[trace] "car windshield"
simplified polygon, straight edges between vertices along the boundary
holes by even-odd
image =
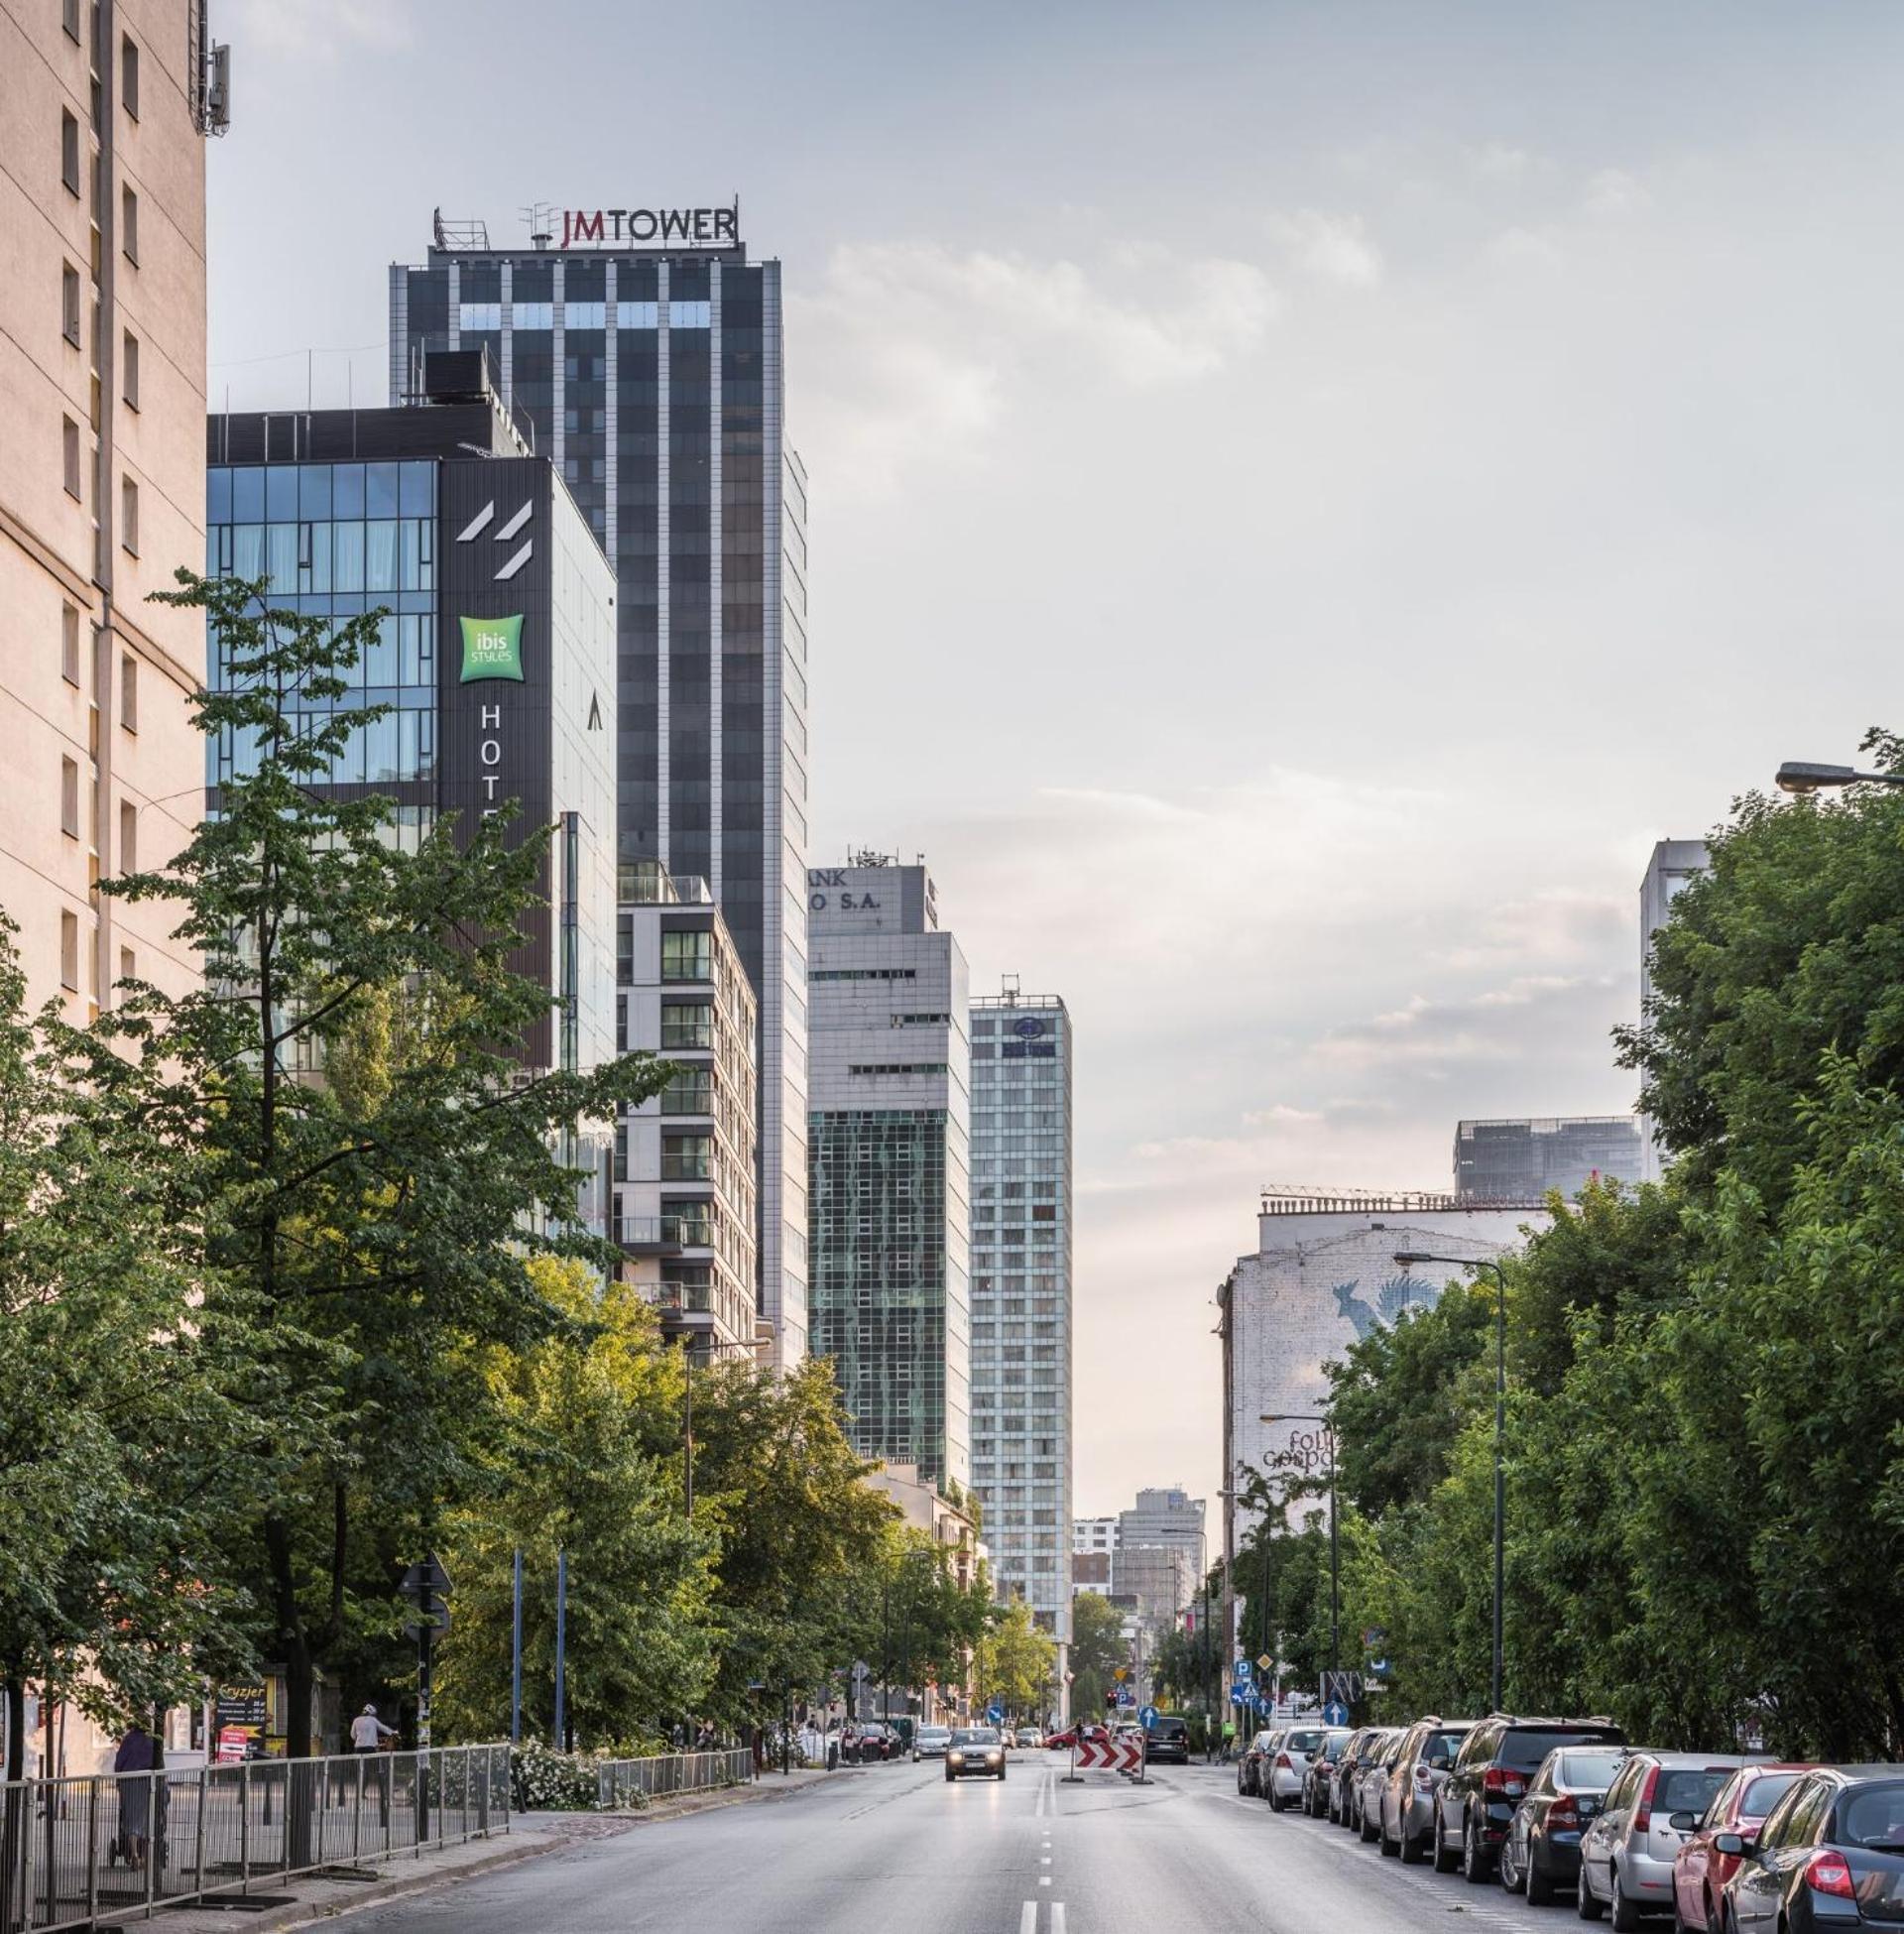
[[[1348,1742],[1347,1735],[1331,1735],[1325,1742],[1323,1751],[1325,1759],[1332,1762],[1340,1759]]]
[[[1438,1756],[1443,1757],[1451,1762],[1460,1750],[1465,1734],[1460,1732],[1444,1731],[1433,1734],[1424,1742],[1420,1755],[1423,1762],[1430,1763]]]
[[[1166,1718],[1158,1721],[1154,1730],[1157,1737],[1170,1738],[1180,1738],[1187,1737],[1187,1723],[1181,1719],[1172,1719]]]
[[[1591,1730],[1510,1730],[1501,1741],[1495,1755],[1497,1763],[1506,1769],[1531,1772],[1537,1769],[1549,1753],[1558,1749],[1604,1740],[1608,1736],[1606,1729],[1596,1728]]]
[[[1284,1743],[1286,1750],[1306,1753],[1313,1753],[1324,1737],[1322,1729],[1298,1729],[1290,1731]]]
[[[950,1737],[948,1730],[936,1727],[923,1727],[919,1730],[918,1737],[921,1741],[931,1740],[936,1741],[946,1739]]]
[[[1763,1818],[1802,1775],[1796,1771],[1761,1776],[1752,1780],[1741,1795],[1737,1810],[1741,1818]]]
[[[1679,1810],[1701,1815],[1731,1774],[1731,1768],[1709,1769],[1703,1768],[1666,1769],[1661,1768],[1652,1798],[1652,1806],[1656,1812],[1668,1815]]]
[[[1558,1782],[1569,1789],[1604,1792],[1609,1785],[1623,1755],[1618,1751],[1575,1751],[1562,1753],[1557,1770]]]
[[[999,1744],[999,1733],[992,1729],[973,1729],[957,1732],[953,1737],[953,1744],[960,1746],[995,1746]]]
[[[1834,1838],[1840,1844],[1887,1852],[1904,1851],[1904,1784],[1890,1784],[1857,1790],[1847,1796],[1841,1807],[1839,1829]]]

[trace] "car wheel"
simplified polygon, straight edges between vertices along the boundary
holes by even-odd
[[[953,1783],[956,1777],[954,1771],[948,1766],[945,1772],[944,1777],[947,1783]]]
[[[1266,1790],[1267,1802],[1272,1813],[1281,1813],[1283,1804],[1272,1778],[1270,1785]]]
[[[1355,1827],[1364,1845],[1373,1841],[1377,1838],[1375,1831],[1369,1826],[1365,1809],[1358,1811]]]
[[[1404,1819],[1398,1841],[1398,1854],[1403,1865],[1418,1865],[1424,1860],[1426,1853],[1425,1837],[1416,1838],[1408,1836]],[[1435,1831],[1431,1822],[1430,1832]]]
[[[1469,1883],[1478,1885],[1486,1882],[1491,1875],[1488,1856],[1481,1844],[1478,1830],[1472,1827],[1464,1834],[1463,1863],[1463,1874]]]
[[[1635,1934],[1640,1925],[1640,1909],[1625,1893],[1621,1885],[1617,1866],[1609,1868],[1610,1897],[1610,1926],[1620,1934]]]
[[[1542,1873],[1535,1859],[1531,1845],[1527,1851],[1527,1861],[1524,1884],[1524,1894],[1527,1901],[1535,1906],[1551,1904],[1555,1896],[1556,1888],[1552,1877]]]
[[[1437,1874],[1452,1873],[1458,1864],[1458,1855],[1447,1848],[1441,1826],[1438,1807],[1432,1829],[1432,1867]]]
[[[1510,1832],[1503,1842],[1497,1863],[1497,1877],[1503,1890],[1510,1894],[1521,1893],[1525,1883],[1525,1876],[1519,1866]]]
[[[1385,1806],[1378,1817],[1378,1837],[1380,1854],[1384,1857],[1393,1857],[1399,1853],[1398,1845],[1390,1840],[1387,1829]]]
[[[1576,1908],[1578,1917],[1583,1920],[1594,1921],[1601,1919],[1605,1911],[1605,1904],[1594,1894],[1588,1876],[1588,1871],[1583,1859],[1577,1889]]]

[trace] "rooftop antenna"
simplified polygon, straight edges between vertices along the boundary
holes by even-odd
[[[1002,974],[1002,997],[1008,1005],[1016,1005],[1019,997],[1020,987],[1020,976],[1014,973]]]
[[[530,242],[536,250],[547,250],[552,239],[551,220],[554,204],[537,201],[523,207],[519,210],[530,229]]]

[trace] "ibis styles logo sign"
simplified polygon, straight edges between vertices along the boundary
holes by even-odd
[[[521,614],[495,618],[461,617],[462,654],[461,683],[499,679],[524,681],[521,639],[524,618]]]

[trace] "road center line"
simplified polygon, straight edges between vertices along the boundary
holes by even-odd
[[[1019,1934],[1036,1934],[1037,1910],[1035,1901],[1026,1900],[1022,1906],[1019,1928]]]
[[[1065,1904],[1053,1901],[1051,1905],[1051,1934],[1066,1934]]]

